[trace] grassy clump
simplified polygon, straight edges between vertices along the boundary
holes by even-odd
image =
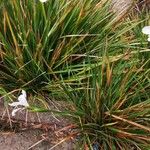
[[[1,7],[0,15],[2,19],[0,26],[1,52],[1,61],[0,82],[2,86],[10,90],[16,88],[25,88],[35,90],[41,90],[47,83],[56,84],[61,75],[66,80],[70,80],[74,74],[84,71],[84,68],[89,66],[89,65],[85,57],[88,55],[94,55],[98,53],[102,55],[104,47],[104,42],[109,34],[114,35],[115,34],[112,29],[115,19],[108,9],[109,6],[105,4],[102,6],[93,1],[77,1],[79,0],[71,1],[62,0],[54,1],[49,1],[43,4],[37,1],[31,0],[32,1],[27,0],[23,1],[18,0],[14,1],[3,2],[3,7]],[[111,45],[116,44],[114,47],[118,48],[115,40],[111,40]]]
[[[149,92],[150,85],[149,78],[150,70],[144,67],[145,65],[138,67],[139,62],[133,63],[133,59],[127,61],[129,62],[120,59],[114,63],[109,62],[107,57],[101,66],[96,66],[91,72],[92,76],[88,79],[88,84],[81,89],[83,90],[75,90],[67,86],[65,90],[68,96],[68,100],[72,101],[74,105],[72,112],[77,112],[81,114],[77,118],[79,126],[81,130],[83,142],[90,147],[94,146],[96,143],[100,149],[133,149],[131,148],[139,149],[143,149],[149,148],[150,144],[150,127],[149,116],[150,96]]]
[[[0,4],[4,6],[0,8],[0,17],[3,18],[0,27],[0,86],[2,93],[22,88],[40,93],[46,91],[56,99],[58,98],[67,100],[73,105],[67,113],[75,118],[76,123],[80,130],[83,147],[92,149],[95,145],[100,149],[141,149],[145,150],[150,148],[150,123],[149,119],[150,105],[150,81],[149,76],[150,72],[149,65],[149,51],[145,36],[141,32],[141,28],[148,23],[142,20],[143,16],[148,16],[146,11],[138,15],[134,13],[121,21],[112,13],[111,6],[107,3],[99,2],[95,0],[69,0],[50,0],[45,3],[40,3],[39,1],[25,0],[23,1],[18,0],[14,1],[6,1]]]

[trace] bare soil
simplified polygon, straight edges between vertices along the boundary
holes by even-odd
[[[50,149],[57,150],[74,150],[75,148],[75,142],[74,138],[76,134],[73,130],[74,125],[69,121],[60,116],[55,116],[54,114],[50,113],[33,113],[25,111],[20,112],[22,113],[17,113],[16,117],[12,117],[11,114],[12,109],[6,106],[5,107],[1,98],[0,103],[0,150],[52,150]],[[51,106],[54,107],[58,107],[54,109],[60,109],[58,108],[62,106],[62,102],[52,102]]]

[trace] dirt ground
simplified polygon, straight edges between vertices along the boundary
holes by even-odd
[[[75,148],[75,141],[71,135],[75,135],[74,134],[72,129],[73,125],[68,119],[64,119],[63,117],[57,116],[51,113],[33,113],[25,111],[23,111],[19,113],[14,117],[11,116],[11,111],[13,110],[9,107],[4,106],[3,100],[1,98],[0,100],[0,150],[53,150],[74,150]],[[62,106],[61,102],[51,102],[51,107],[58,109]]]
[[[117,15],[124,15],[122,14],[126,13],[127,10],[128,12],[128,10],[134,1],[132,0],[112,0],[112,3],[114,11],[117,12]]]
[[[53,148],[52,147],[56,144],[57,144],[50,136],[54,133],[50,132],[46,133],[49,135],[49,139],[45,139],[44,134],[41,130],[37,129],[33,129],[35,130],[28,130],[24,132],[17,133],[5,132],[1,132],[0,135],[0,150],[52,150],[50,149],[57,150],[73,150],[73,143],[70,141],[64,142],[61,144]]]

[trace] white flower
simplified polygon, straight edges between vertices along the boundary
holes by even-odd
[[[29,105],[27,101],[27,98],[26,91],[22,90],[22,94],[18,97],[18,102],[14,102],[10,104],[9,105],[15,108],[13,109],[12,113],[12,116],[15,116],[17,114],[15,113],[26,108],[27,107],[29,107]],[[24,106],[20,108],[17,107],[20,106]]]
[[[150,26],[145,26],[144,28],[143,26],[142,32],[145,34],[150,35]]]
[[[144,28],[143,26],[142,33],[143,33],[147,35],[148,35],[148,39],[146,40],[150,41],[150,26],[145,26]]]
[[[47,1],[48,0],[38,0],[43,3]]]
[[[22,110],[22,108],[17,108],[13,109],[11,114],[13,115],[11,116],[15,116],[16,115],[16,111],[17,112],[20,110]]]

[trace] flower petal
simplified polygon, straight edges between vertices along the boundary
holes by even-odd
[[[145,26],[142,30],[143,33],[149,35],[150,33],[150,26]]]
[[[21,102],[14,102],[12,103],[7,104],[14,107],[15,107],[21,104],[19,103]]]
[[[45,2],[48,0],[40,0],[40,2],[44,3]]]
[[[26,98],[21,95],[21,96],[18,97],[19,105],[27,107],[29,107],[29,105]]]
[[[13,109],[11,114],[13,115],[11,116],[15,116],[16,115],[16,111],[17,112],[23,108],[15,108],[17,109]]]
[[[22,94],[18,97],[19,105],[27,107],[29,107],[29,105],[26,98],[27,96],[26,95],[26,91],[22,90]]]
[[[21,92],[24,97],[25,97],[26,99],[27,95],[25,90],[21,90],[23,91]]]
[[[29,105],[26,98],[27,96],[26,95],[26,91],[22,90],[22,94],[18,97],[18,102],[9,103],[10,106],[15,107],[19,106],[20,104],[20,106],[29,107]]]

